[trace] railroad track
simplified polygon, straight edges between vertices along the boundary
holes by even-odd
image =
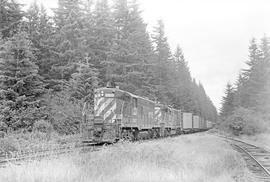
[[[270,151],[267,150],[263,148],[245,142],[240,140],[229,137],[222,136],[218,136],[225,138],[232,146],[236,151],[238,151],[246,162],[248,168],[254,175],[254,176],[258,182],[270,182]]]

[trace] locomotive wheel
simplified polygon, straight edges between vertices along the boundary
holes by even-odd
[[[133,133],[134,141],[137,141],[138,139],[139,132],[136,128],[135,131],[131,132]]]
[[[154,134],[153,136],[154,131],[151,129],[149,129],[148,132],[148,139],[149,139],[153,138]]]
[[[134,136],[132,131],[130,130],[123,130],[121,136],[123,137],[121,138],[127,141],[133,141],[135,137]]]
[[[157,129],[153,129],[153,138],[159,138],[160,137],[159,130]]]

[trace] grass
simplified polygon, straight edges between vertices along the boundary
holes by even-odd
[[[266,131],[267,132],[256,134],[255,132],[253,135],[249,135],[243,134],[239,136],[236,136],[229,132],[223,131],[225,130],[221,130],[213,129],[208,132],[210,133],[219,134],[231,137],[242,140],[248,143],[254,144],[254,145],[262,147],[270,151],[270,127],[268,127]]]
[[[40,161],[26,162],[19,166],[11,164],[6,168],[0,170],[0,181],[13,182],[128,182],[182,182],[214,182],[251,181],[252,176],[247,170],[244,162],[239,155],[239,154],[232,150],[228,144],[215,137],[204,134],[196,134],[161,140],[138,143],[120,143],[113,146],[105,147],[100,151],[84,154],[75,153],[57,158],[50,158]]]
[[[255,134],[257,135],[251,136],[243,135],[239,137],[240,139],[245,141],[267,149],[269,152],[270,150],[270,131],[266,132],[268,133]]]
[[[60,136],[54,133],[46,134],[47,133],[37,132],[34,132],[30,133],[15,133],[5,136],[5,138],[0,138],[0,155],[18,156],[25,153],[29,153],[29,152],[33,153],[46,150],[51,151],[55,150],[59,148],[71,148],[78,144],[79,140],[79,136],[77,135],[64,136]]]

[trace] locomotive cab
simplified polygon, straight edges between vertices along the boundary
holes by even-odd
[[[94,103],[94,116],[92,128],[92,135],[90,139],[94,142],[98,143],[105,142],[115,142],[111,140],[114,139],[118,137],[117,127],[118,128],[119,128],[116,115],[117,105],[117,101],[115,97],[115,95],[117,88],[100,88],[95,90]]]

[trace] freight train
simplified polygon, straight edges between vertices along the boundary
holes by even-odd
[[[195,132],[204,131],[212,128],[213,123],[197,115],[179,110],[169,106],[150,100],[150,99],[138,96],[118,88],[113,88],[103,87],[95,90],[94,101],[94,109],[93,113],[87,103],[85,103],[83,113],[83,119],[81,126],[82,138],[83,142],[96,143],[112,143],[121,139],[132,140],[137,140],[151,138],[156,138]]]

